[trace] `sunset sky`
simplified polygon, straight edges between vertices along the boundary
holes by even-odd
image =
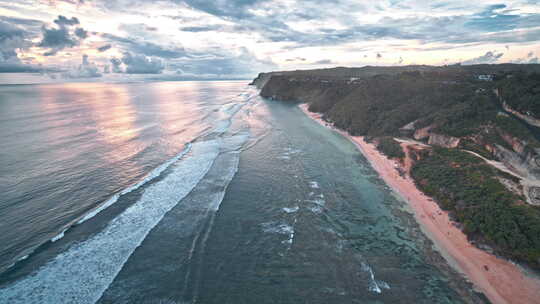
[[[330,1],[316,0],[295,1],[289,0],[159,0],[0,0],[0,72],[41,73],[55,79],[101,79],[133,76],[167,78],[249,78],[261,71],[299,69],[342,66],[430,64],[434,65],[513,62],[518,63],[538,63],[540,54],[540,1],[533,0],[499,1],[409,1],[405,0],[373,1],[349,0]]]

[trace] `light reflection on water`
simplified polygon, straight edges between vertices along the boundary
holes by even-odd
[[[0,237],[0,272],[15,260],[29,253],[39,245],[55,236],[71,223],[117,192],[135,183],[147,173],[183,150],[186,144],[194,139],[215,122],[208,117],[209,111],[227,100],[215,95],[219,91],[229,92],[231,96],[245,90],[245,83],[238,82],[222,83],[165,82],[124,84],[104,83],[72,83],[64,84],[0,86],[0,139],[4,144],[0,160],[0,194],[0,231],[5,231]]]

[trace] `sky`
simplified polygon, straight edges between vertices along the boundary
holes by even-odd
[[[0,73],[36,73],[52,79],[103,79],[129,77],[168,79],[215,79],[250,78],[263,71],[320,68],[339,66],[394,65],[427,64],[431,65],[493,63],[539,63],[540,49],[540,0],[491,1],[487,0],[421,1],[397,0],[375,1],[351,0],[302,0],[82,0],[0,0]]]

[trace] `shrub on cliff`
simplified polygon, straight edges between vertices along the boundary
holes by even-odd
[[[385,155],[390,158],[397,158],[401,159],[406,156],[405,155],[402,148],[398,142],[392,137],[387,136],[385,137],[381,137],[376,139],[377,143],[376,148]]]
[[[435,198],[442,208],[451,212],[457,221],[464,224],[464,232],[471,237],[481,237],[505,256],[530,263],[534,267],[540,268],[540,208],[523,204],[523,198],[516,195],[505,188],[498,179],[499,172],[487,165],[478,158],[462,151],[451,149],[435,148],[428,156],[421,159],[413,166],[411,174],[420,189],[429,195]]]

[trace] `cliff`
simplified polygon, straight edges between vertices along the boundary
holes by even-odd
[[[384,154],[397,158],[404,158],[393,137],[409,137],[413,140],[422,141],[426,148],[419,151],[412,160],[408,160],[407,167],[421,190],[432,196],[462,224],[468,236],[495,249],[498,253],[540,268],[540,176],[540,133],[533,128],[536,108],[528,104],[519,92],[536,92],[540,78],[535,73],[540,72],[540,65],[480,65],[472,66],[431,67],[427,66],[392,67],[339,68],[323,70],[262,73],[252,83],[260,88],[261,97],[292,103],[307,103],[309,111],[321,113],[324,120],[352,134],[374,139],[378,147]],[[528,84],[517,90],[512,89],[517,79]],[[481,81],[477,75],[492,75],[493,81]],[[512,109],[509,104],[519,104],[519,110]],[[508,101],[517,95],[520,102]],[[527,109],[528,117],[523,116],[523,109]]]

